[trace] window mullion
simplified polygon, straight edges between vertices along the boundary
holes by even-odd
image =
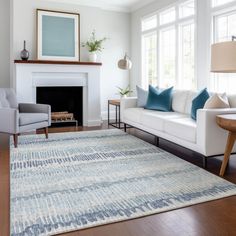
[[[180,43],[179,36],[180,38],[179,31],[179,10],[177,5],[176,8],[176,22],[175,26],[176,34],[176,47],[175,64],[175,75],[176,87],[179,88],[180,88],[180,74],[179,76],[180,70]]]
[[[159,31],[160,23],[160,19],[159,14],[156,15],[157,19],[157,25],[156,34],[157,38],[156,45],[157,43],[156,47],[157,59],[156,63],[157,73],[157,85],[159,88],[161,83],[160,79],[161,81],[160,70],[160,36]]]

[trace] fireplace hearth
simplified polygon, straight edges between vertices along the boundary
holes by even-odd
[[[36,91],[36,95],[37,103],[47,104],[51,105],[52,113],[52,126],[72,126],[70,125],[83,126],[83,87],[37,87]]]

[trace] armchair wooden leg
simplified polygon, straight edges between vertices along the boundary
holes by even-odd
[[[16,149],[18,146],[18,134],[14,134],[13,136],[14,140],[14,145]]]
[[[44,127],[44,131],[45,133],[46,139],[48,139],[48,127],[46,127],[45,129]]]

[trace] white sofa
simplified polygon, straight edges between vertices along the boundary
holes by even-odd
[[[227,132],[219,127],[216,122],[216,116],[220,114],[236,113],[236,95],[227,96],[231,107],[230,109],[200,109],[197,113],[197,121],[192,120],[190,116],[193,97],[194,98],[197,93],[192,91],[186,91],[176,90],[173,95],[172,108],[173,112],[164,112],[148,110],[137,107],[137,98],[123,98],[121,101],[121,119],[125,124],[142,130],[152,134],[158,137],[169,141],[194,151],[203,155],[203,163],[205,168],[207,157],[222,155],[225,149],[227,138]],[[236,145],[233,151],[236,152]]]

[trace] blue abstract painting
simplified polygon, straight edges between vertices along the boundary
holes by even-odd
[[[42,56],[46,56],[67,57],[75,57],[75,20],[72,18],[61,17],[44,15],[43,17],[42,15]]]

